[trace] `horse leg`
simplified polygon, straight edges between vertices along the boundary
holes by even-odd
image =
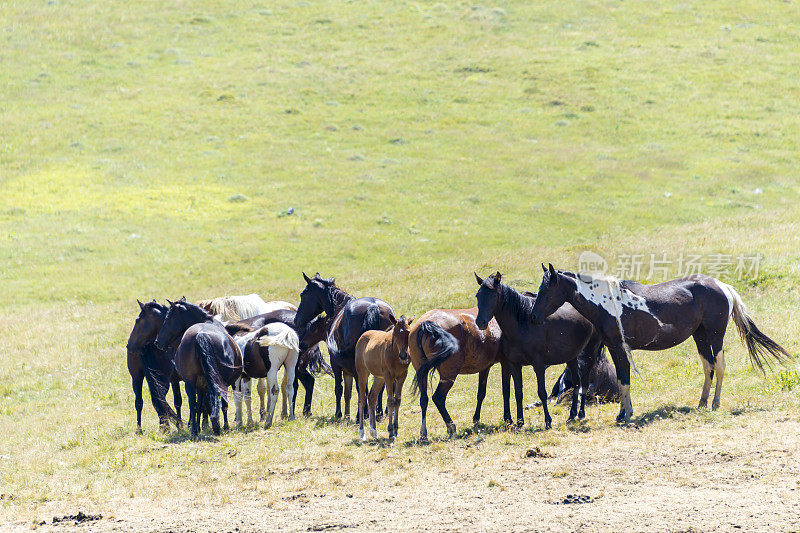
[[[350,405],[352,394],[353,381],[354,379],[353,375],[345,372],[344,376],[344,418],[349,419],[350,417]]]
[[[182,421],[181,414],[182,398],[180,390],[180,380],[173,380],[171,384],[172,386],[174,404],[177,418],[175,422],[178,430],[182,429]]]
[[[221,399],[221,406],[223,418],[223,430],[229,430],[228,417],[228,410],[229,404],[227,398],[227,387],[225,393]]]
[[[291,399],[292,405],[292,410],[294,410],[296,405],[296,399],[299,391],[300,375],[301,371],[296,366],[295,371],[295,375],[293,385],[295,386],[293,387],[294,393]]]
[[[343,390],[342,380],[343,382],[343,371],[342,367],[332,361],[331,365],[334,375],[335,382],[334,387],[336,402],[335,418],[338,419],[342,418],[341,402]]]
[[[628,355],[621,344],[609,349],[616,367],[619,387],[620,391],[620,412],[617,418],[617,422],[626,424],[630,422],[633,412],[630,390],[630,364],[628,360]]]
[[[287,408],[288,398],[288,391],[287,387],[288,383],[288,365],[284,365],[284,373],[282,383],[282,403],[281,418],[285,420],[288,416]]]
[[[487,368],[478,374],[478,383],[477,400],[476,409],[473,418],[473,424],[476,425],[479,423],[482,405],[485,397],[489,372],[491,368]]]
[[[273,421],[274,413],[278,398],[279,390],[278,379],[277,375],[278,365],[273,362],[267,376],[267,385],[269,394],[267,407],[266,418],[263,428],[267,429],[271,427]]]
[[[299,373],[299,380],[305,388],[305,395],[303,411],[303,417],[311,417],[311,410],[315,380],[314,376],[304,369],[305,372]]]
[[[376,418],[379,422],[385,414],[383,404],[383,393],[386,387],[385,384],[378,393],[377,397]],[[388,396],[387,399],[387,405],[386,407],[388,412]]]
[[[449,391],[452,387],[454,383],[454,380],[444,380],[440,375],[440,381],[432,397],[433,401],[440,413],[447,427],[448,437],[452,439],[455,437],[456,431],[456,427],[451,418],[446,408],[446,398]]]
[[[375,376],[373,379],[373,384],[369,392],[368,399],[369,405],[370,427],[370,433],[374,440],[378,438],[376,426],[376,408],[377,400],[383,388],[384,384],[382,379]]]
[[[515,365],[512,369],[512,376],[514,380],[515,392],[515,398],[517,410],[517,427],[524,427],[523,402],[523,390],[522,367],[521,365]]]
[[[707,407],[709,394],[714,374],[714,370],[715,362],[714,353],[708,339],[707,331],[702,326],[695,331],[693,336],[703,367],[705,377],[698,408],[703,408]]]
[[[144,372],[141,371],[132,377],[132,385],[135,398],[135,407],[137,414],[137,425],[136,434],[142,434],[141,420],[143,405],[143,398],[142,393],[144,377]]]
[[[399,379],[395,379],[394,392],[394,433],[395,439],[398,435],[399,427],[399,410],[401,402],[402,390],[403,384],[404,386],[405,376]]]
[[[295,420],[295,416],[294,399],[296,395],[296,390],[295,388],[298,380],[295,374],[296,370],[296,356],[288,355],[287,360],[288,364],[284,364],[285,372],[284,379],[288,388],[284,397],[293,398],[289,406],[288,421],[292,421]]]
[[[421,416],[420,439],[423,440],[427,440],[427,427],[426,423],[428,403],[429,402],[428,393],[428,384],[426,379],[419,387],[420,400]],[[415,375],[414,379],[417,379]]]
[[[266,392],[266,378],[259,378],[257,381],[257,392],[259,396],[259,410],[260,422],[264,422],[266,415],[266,404],[265,400]],[[252,385],[248,391],[251,395]],[[252,419],[247,422],[252,424]]]
[[[245,382],[246,378],[239,377],[234,384],[233,388],[235,411],[234,420],[237,425],[241,426],[243,422],[242,402],[244,393]]]
[[[579,396],[581,386],[581,382],[579,378],[578,363],[576,358],[567,363],[567,367],[570,372],[572,381],[574,385],[573,388],[573,394],[568,422],[574,420],[577,415],[578,410]]]
[[[720,336],[719,341],[712,344],[716,357],[714,369],[716,376],[715,394],[712,403],[712,410],[716,410],[719,409],[722,384],[725,372],[725,356],[722,344],[722,336]]]
[[[510,408],[510,386],[512,371],[511,362],[501,362],[502,385],[503,405],[504,403],[503,412],[504,423],[510,426],[512,424],[512,420]]]
[[[386,401],[387,403],[387,416],[388,420],[387,429],[388,435],[390,439],[394,439],[393,429],[394,413],[394,379],[390,377],[385,383],[384,387],[387,397]],[[379,400],[380,397],[382,393],[379,393]]]
[[[359,436],[362,441],[366,441],[364,429],[364,419],[366,415],[367,401],[367,385],[368,373],[364,372],[364,376],[359,376],[359,384],[357,388],[358,400],[357,423],[358,421]]]
[[[189,420],[190,432],[193,439],[197,438],[199,434],[199,418],[197,414],[197,394],[196,389],[193,383],[187,381],[185,384],[185,389],[189,405]]]
[[[545,369],[543,365],[535,366],[534,368],[537,380],[538,395],[543,408],[546,429],[551,429],[552,420],[548,410],[547,399],[547,392],[545,382]]]

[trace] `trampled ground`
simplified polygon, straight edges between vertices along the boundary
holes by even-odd
[[[333,276],[353,294],[379,296],[410,317],[434,308],[474,306],[474,277],[498,270],[518,289],[536,290],[541,260],[574,270],[582,251],[598,252],[615,272],[636,255],[644,266],[623,276],[651,283],[650,257],[668,257],[666,276],[677,277],[691,255],[739,291],[759,325],[792,353],[800,352],[800,182],[797,178],[799,13],[794,3],[709,2],[506,2],[484,5],[462,2],[84,2],[62,0],[0,4],[0,390],[0,528],[167,530],[422,530],[798,530],[798,442],[800,379],[795,368],[761,375],[751,370],[732,328],[726,340],[728,368],[719,412],[696,411],[703,373],[691,342],[664,352],[635,354],[642,375],[633,381],[636,429],[614,427],[615,406],[590,407],[584,424],[565,426],[566,410],[555,408],[553,430],[544,431],[539,409],[528,410],[522,431],[501,428],[498,369],[491,378],[481,427],[471,429],[476,377],[460,377],[447,402],[460,434],[449,442],[437,413],[430,412],[431,444],[418,444],[419,405],[405,394],[397,444],[358,443],[353,424],[334,422],[331,378],[319,379],[312,418],[190,442],[184,432],[161,435],[146,397],[144,435],[136,435],[132,393],[125,365],[125,343],[141,300],[258,292],[269,299],[298,300],[303,270]],[[736,272],[739,257],[758,258],[758,270]],[[525,399],[534,398],[532,372],[526,371]],[[58,521],[82,513],[103,518]],[[524,457],[535,447],[548,457]]]

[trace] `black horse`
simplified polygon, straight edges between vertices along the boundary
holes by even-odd
[[[546,428],[551,428],[551,418],[547,406],[547,393],[545,381],[545,371],[548,366],[566,363],[574,381],[580,383],[577,394],[573,396],[569,419],[584,418],[584,393],[588,388],[589,369],[594,365],[594,360],[602,350],[601,340],[590,323],[570,306],[562,306],[541,325],[534,325],[531,315],[535,298],[521,293],[501,282],[501,273],[497,272],[484,279],[474,274],[480,287],[476,295],[478,305],[477,326],[484,330],[491,319],[495,318],[502,332],[503,353],[508,364],[512,366],[512,374],[518,374],[521,366],[532,365],[537,376],[538,395],[543,407]],[[515,382],[516,405],[522,405],[521,379]]]
[[[548,269],[542,265],[544,275],[532,313],[534,321],[540,323],[567,302],[592,323],[610,352],[620,383],[620,410],[617,422],[629,422],[633,412],[630,394],[630,372],[633,361],[631,351],[638,349],[652,351],[668,349],[693,337],[704,366],[705,378],[699,405],[706,406],[712,380],[716,372],[716,386],[712,409],[718,409],[725,367],[723,340],[731,314],[748,352],[752,364],[760,369],[772,359],[783,363],[793,357],[782,347],[758,329],[746,310],[740,296],[733,287],[709,276],[696,275],[652,285],[642,285],[634,282],[559,271],[550,264]]]
[[[156,347],[163,349],[180,338],[180,342],[175,357],[175,368],[184,381],[189,403],[190,413],[189,417],[193,438],[199,434],[201,412],[209,413],[214,434],[220,435],[219,414],[221,408],[224,419],[224,429],[228,429],[227,412],[227,387],[233,384],[242,373],[242,357],[240,351],[225,326],[201,308],[183,299],[177,302],[170,302],[170,307],[155,342]]]
[[[589,370],[589,383],[588,388],[584,393],[585,402],[609,403],[619,401],[619,386],[614,366],[605,355],[602,349],[594,361],[594,365]],[[569,369],[565,369],[556,381],[551,391],[549,399],[557,404],[566,398],[571,398],[570,394],[578,394]]]
[[[181,414],[182,399],[179,386],[180,378],[174,367],[175,348],[171,347],[163,351],[155,347],[155,339],[162,326],[168,310],[166,306],[159,304],[155,301],[143,303],[137,299],[140,311],[127,342],[127,364],[132,380],[137,416],[137,432],[141,433],[141,417],[143,405],[142,389],[144,380],[147,380],[152,403],[158,415],[161,427],[165,430],[171,420],[179,429],[182,427]],[[166,403],[166,396],[170,386],[172,386],[175,411]]]
[[[336,418],[342,418],[341,401],[343,389],[342,380],[342,371],[348,371],[358,383],[355,365],[355,346],[362,333],[369,330],[380,330],[384,331],[396,323],[392,307],[384,301],[376,298],[368,297],[355,298],[336,286],[334,278],[322,278],[318,273],[311,279],[303,273],[307,285],[301,293],[301,299],[295,319],[295,326],[300,329],[323,312],[331,319],[327,323],[326,342],[330,356],[330,363],[335,377]]]

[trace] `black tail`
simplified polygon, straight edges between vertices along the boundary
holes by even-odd
[[[214,352],[213,344],[206,334],[200,332],[195,336],[196,352],[199,358],[205,374],[205,378],[208,385],[208,394],[207,398],[210,406],[210,417],[213,419],[218,419],[221,402],[223,397],[227,395],[227,388],[223,383],[222,378],[217,367]]]
[[[731,286],[726,287],[732,292],[734,301],[732,314],[740,336],[747,349],[752,364],[764,373],[764,365],[771,368],[773,359],[784,366],[794,358],[783,347],[759,330],[752,318],[748,313],[740,296]]]
[[[318,346],[315,346],[309,350],[308,357],[308,361],[306,366],[310,374],[314,376],[318,376],[321,374],[325,373],[333,376],[333,372],[330,366],[325,360]]]
[[[362,325],[362,333],[366,331],[373,330],[378,330],[381,318],[380,313],[380,306],[372,304],[368,307],[365,313]]]
[[[153,406],[158,414],[161,423],[171,420],[177,424],[179,421],[177,415],[170,405],[167,403],[166,398],[171,382],[170,380],[172,372],[173,366],[162,350],[158,350],[154,345],[148,345],[143,349],[141,359]]]
[[[412,394],[417,394],[418,390],[425,385],[432,371],[437,368],[454,353],[458,350],[458,342],[454,336],[432,321],[424,321],[419,324],[417,331],[417,344],[420,351],[427,356],[426,359],[417,370],[415,378],[412,383]],[[434,344],[430,354],[426,354],[423,346],[423,342],[427,338]]]

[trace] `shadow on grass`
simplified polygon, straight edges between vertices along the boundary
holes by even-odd
[[[164,437],[162,442],[166,444],[178,444],[195,441],[198,442],[219,442],[221,436],[216,436],[210,433],[201,432],[197,438],[193,438],[189,432],[185,430],[180,430],[165,436]]]
[[[636,418],[633,424],[640,427],[645,426],[664,419],[670,419],[674,418],[676,414],[689,414],[697,410],[687,407],[679,407],[670,404],[647,412]]]

